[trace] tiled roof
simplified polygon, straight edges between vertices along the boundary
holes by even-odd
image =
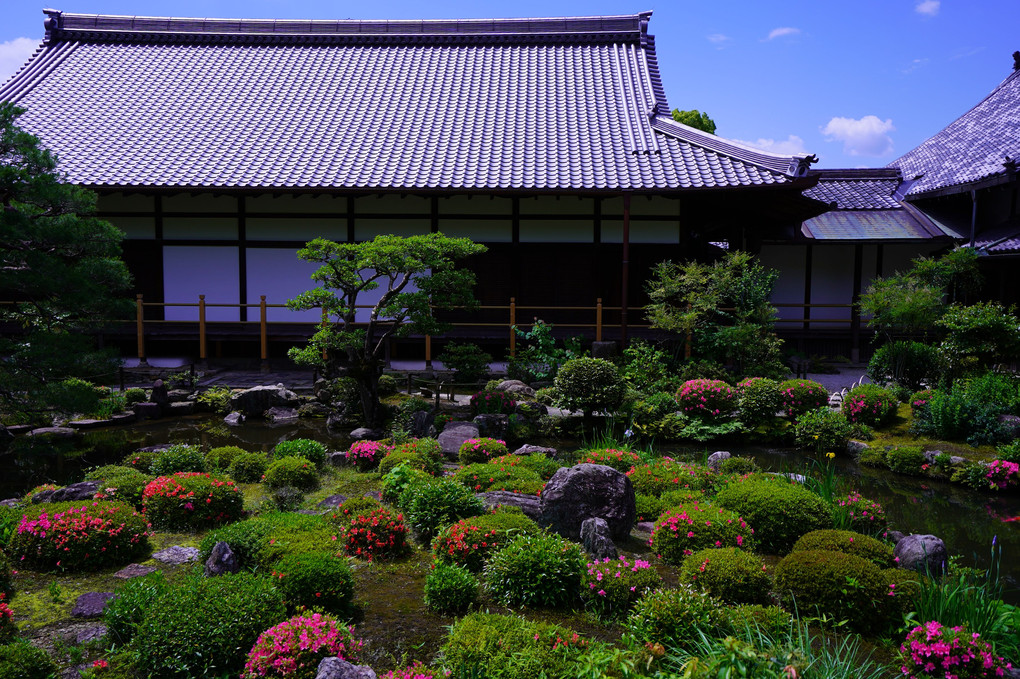
[[[894,195],[902,183],[902,177],[897,169],[868,169],[864,170],[819,170],[819,181],[817,185],[804,191],[805,196],[830,204],[835,204],[837,210],[881,210],[896,209],[901,206]]]
[[[944,236],[941,234],[933,234],[931,230],[925,228],[920,220],[905,210],[876,211],[872,210],[851,210],[847,211],[832,211],[805,221],[802,225],[801,232],[807,238],[821,240],[904,240],[927,239]]]
[[[809,156],[780,156],[752,150],[673,122],[658,72],[653,37],[646,32],[650,13],[610,17],[444,21],[281,21],[123,17],[50,13],[45,43],[24,68],[0,89],[0,96],[28,109],[19,122],[59,156],[62,170],[76,183],[98,186],[397,189],[669,190],[783,184],[806,173]]]
[[[898,167],[907,179],[923,175],[910,189],[907,195],[914,196],[1005,175],[1004,163],[1008,157],[1015,161],[1020,155],[1020,70],[1015,70],[982,101],[941,131],[898,159],[890,163],[890,167]]]
[[[974,246],[979,252],[983,251],[992,254],[1013,254],[1020,253],[1020,218],[1015,218],[979,234],[975,241]]]

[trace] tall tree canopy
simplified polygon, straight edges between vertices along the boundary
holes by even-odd
[[[715,134],[717,128],[715,122],[705,113],[695,110],[685,110],[673,109],[672,116],[676,121],[711,134]]]
[[[20,128],[15,121],[25,110],[6,102],[0,104],[0,301],[13,303],[0,305],[0,322],[6,329],[0,339],[0,411],[27,410],[59,405],[65,390],[60,386],[65,377],[95,378],[113,370],[112,354],[95,349],[94,334],[112,318],[129,314],[130,303],[121,296],[130,284],[130,276],[119,255],[123,232],[95,216],[96,193],[66,182],[57,169],[57,159],[40,146],[39,139]]]

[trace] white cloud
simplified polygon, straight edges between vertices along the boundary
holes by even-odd
[[[800,34],[800,29],[793,27],[780,27],[772,30],[769,34],[767,40],[771,40],[782,37]]]
[[[725,44],[731,40],[729,36],[719,33],[714,33],[716,34],[711,34],[705,37],[707,40],[721,49]]]
[[[918,69],[928,64],[929,60],[928,58],[919,58],[911,60],[911,62],[906,68],[902,69],[902,74],[909,74]]]
[[[821,131],[827,137],[827,141],[843,141],[844,152],[852,156],[863,156],[876,157],[888,154],[893,150],[893,141],[889,134],[895,129],[890,118],[884,121],[873,115],[867,115],[859,119],[840,117],[833,117]]]
[[[936,16],[939,12],[941,3],[940,0],[920,0],[915,6],[915,11],[920,14],[927,16]]]
[[[39,45],[39,41],[25,37],[20,37],[0,44],[0,84],[5,81],[25,64],[28,59]]]
[[[760,138],[755,141],[733,140],[738,143],[781,155],[803,154],[807,152],[805,148],[803,139],[796,135],[790,134],[786,140],[780,140]]]

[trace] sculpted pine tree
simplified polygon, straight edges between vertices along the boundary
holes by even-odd
[[[436,318],[434,311],[458,307],[469,308],[477,304],[473,296],[474,273],[457,268],[457,262],[473,254],[484,252],[486,248],[465,238],[449,238],[439,232],[427,235],[406,237],[380,235],[371,241],[359,243],[337,243],[319,237],[297,252],[300,259],[321,265],[311,276],[319,286],[289,301],[288,307],[295,310],[322,309],[329,319],[303,348],[292,348],[289,353],[297,363],[319,366],[327,377],[347,375],[357,380],[362,408],[368,425],[373,428],[382,424],[378,389],[386,343],[392,338],[412,335],[440,335],[451,327]],[[379,289],[383,291],[364,322],[358,322],[358,304],[365,304],[365,293]]]
[[[706,132],[710,134],[715,134],[717,128],[715,122],[711,119],[707,113],[701,112],[696,109],[682,111],[678,109],[672,110],[672,117],[676,121]]]
[[[130,276],[119,255],[123,233],[109,223],[95,217],[96,194],[66,182],[57,169],[57,161],[35,138],[15,123],[24,110],[7,103],[0,103],[0,302],[0,316],[0,406],[3,412],[24,412],[50,407],[61,408],[61,400],[69,397],[66,377],[92,379],[111,372],[115,366],[111,353],[95,349],[94,335],[112,318],[124,318],[130,311],[130,302],[120,297],[130,285]]]

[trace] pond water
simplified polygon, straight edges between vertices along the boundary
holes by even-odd
[[[943,538],[951,552],[962,554],[964,564],[987,568],[993,539],[1003,548],[1002,575],[1007,579],[1008,601],[1020,604],[1020,496],[979,492],[954,484],[898,475],[887,471],[861,467],[844,457],[834,460],[839,475],[848,480],[850,487],[883,504],[892,526],[906,533],[931,533]],[[137,423],[129,427],[86,432],[78,442],[42,442],[22,437],[15,440],[7,454],[0,458],[0,498],[14,497],[41,483],[67,484],[81,479],[85,470],[99,465],[117,463],[124,455],[140,447],[173,442],[212,446],[235,445],[250,450],[270,450],[280,441],[295,438],[315,438],[334,450],[348,447],[349,439],[327,433],[322,420],[302,420],[294,424],[276,426],[255,420],[238,427],[227,427],[217,415],[197,415],[177,420]],[[815,464],[813,459],[796,450],[760,447],[727,447],[733,453],[753,457],[764,470],[801,473]],[[673,449],[701,457],[703,450]]]

